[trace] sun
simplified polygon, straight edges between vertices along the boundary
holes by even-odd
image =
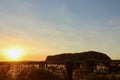
[[[13,47],[14,48],[10,48],[5,51],[6,57],[10,59],[11,60],[19,60],[22,56],[24,52],[21,48]]]

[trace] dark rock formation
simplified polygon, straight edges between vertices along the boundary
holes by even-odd
[[[85,62],[85,61],[93,59],[101,62],[109,62],[112,60],[105,54],[100,52],[92,51],[87,51],[89,52],[74,53],[66,53],[52,56],[48,56],[46,59],[46,63],[56,63],[61,64],[67,62],[65,61],[69,61],[81,63]]]

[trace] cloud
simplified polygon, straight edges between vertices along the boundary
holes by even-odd
[[[115,17],[109,20],[110,27],[111,25],[113,28],[120,29],[120,17]]]

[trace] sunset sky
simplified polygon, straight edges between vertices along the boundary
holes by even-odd
[[[90,51],[92,50],[105,53],[113,59],[120,59],[120,0],[0,0],[0,61],[5,60],[6,60],[5,54],[3,50],[13,47],[18,47],[22,48],[25,52],[23,58],[22,56],[22,60],[45,60],[45,59],[47,55],[51,55],[63,53],[76,52]]]

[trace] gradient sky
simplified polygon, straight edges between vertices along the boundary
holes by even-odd
[[[77,52],[90,51],[92,50],[101,52],[105,53],[113,59],[120,59],[120,0],[0,0],[0,58],[1,60],[5,60],[3,56],[2,50],[5,48],[13,46],[17,46],[21,47],[26,50],[26,54],[23,59],[24,60],[43,60],[45,59],[47,55],[51,55],[69,52]]]

